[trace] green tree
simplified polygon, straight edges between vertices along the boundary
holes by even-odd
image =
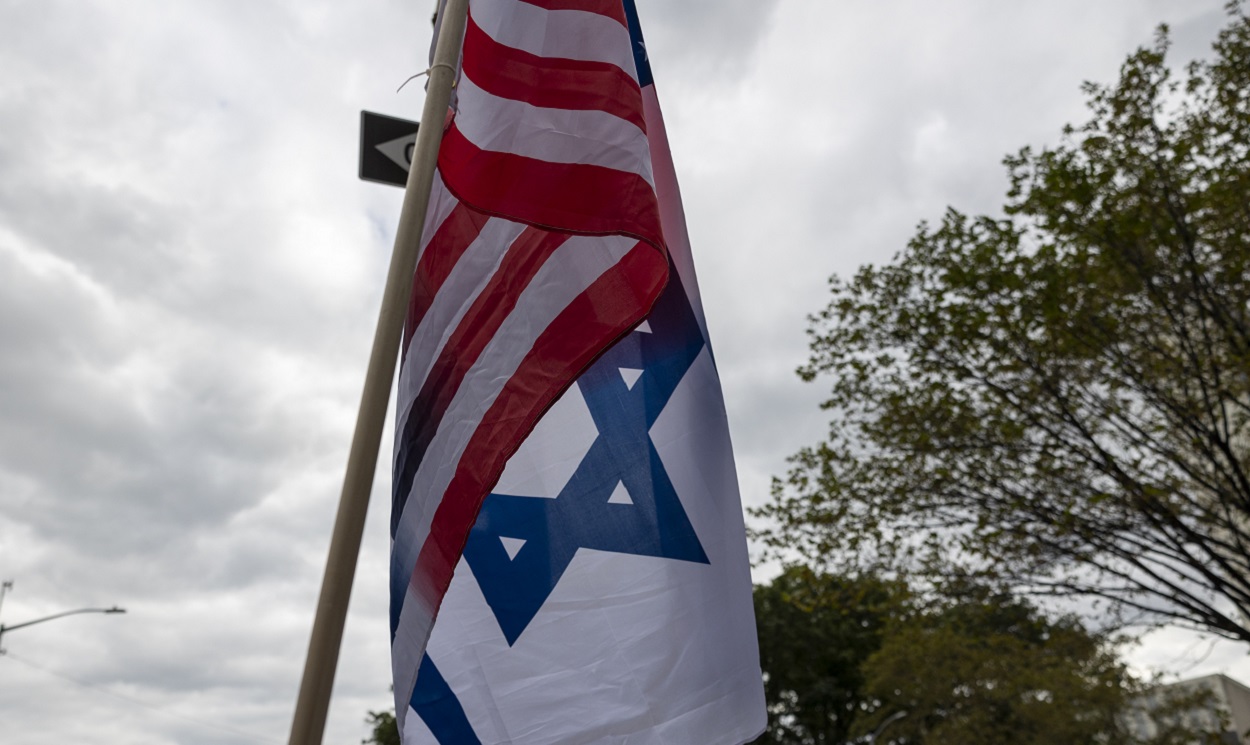
[[[394,714],[388,711],[369,711],[365,720],[372,729],[370,737],[362,741],[362,745],[401,745],[401,741],[396,718]]]
[[[765,688],[771,727],[757,743],[821,745],[840,745],[850,736],[852,722],[864,706],[862,663],[881,646],[883,630],[892,617],[909,612],[909,598],[905,587],[871,578],[846,579],[798,566],[790,568],[770,583],[756,586],[754,596],[762,668],[765,672]]]
[[[937,227],[924,226],[889,265],[862,268],[850,281],[831,279],[832,300],[810,326],[812,357],[799,374],[808,381],[826,375],[833,388],[825,405],[835,418],[827,442],[796,454],[788,480],[776,484],[772,502],[756,514],[769,522],[756,535],[782,554],[795,552],[847,571],[897,571],[934,580],[958,570],[1037,595],[1094,596],[1133,620],[1170,621],[1250,642],[1250,196],[1250,23],[1234,1],[1210,61],[1191,64],[1183,81],[1174,81],[1165,62],[1167,31],[1128,59],[1115,86],[1086,85],[1092,117],[1051,149],[1024,149],[1006,160],[1012,185],[1002,218],[970,217],[951,209]]]
[[[865,577],[848,579],[794,566],[770,583],[755,588],[756,611],[770,728],[756,743],[811,745],[867,742],[879,730],[881,741],[904,745],[1054,745],[1188,745],[1218,742],[1211,733],[1187,724],[1186,712],[1210,702],[1194,696],[1173,700],[1156,696],[1149,708],[1164,725],[1153,739],[1142,738],[1127,726],[1148,688],[1127,672],[1114,639],[1087,631],[1074,616],[1050,619],[1028,602],[967,582],[950,583],[943,594],[919,600],[902,584]]]
[[[1027,602],[978,590],[958,603],[915,615],[887,635],[880,649],[864,662],[864,694],[872,708],[857,720],[853,733],[866,736],[893,715],[902,717],[882,730],[882,739],[901,744],[948,745],[994,745],[1002,743],[1037,745],[1096,743],[1103,745],[1191,745],[1212,734],[1176,727],[1153,739],[1141,739],[1129,728],[1127,717],[1144,688],[1130,675],[1109,638],[1089,633],[1073,616],[1050,621]]]

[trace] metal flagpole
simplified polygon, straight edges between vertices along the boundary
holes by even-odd
[[[340,646],[362,536],[400,340],[432,186],[432,181],[459,57],[469,0],[447,0],[443,10],[421,121],[410,170],[348,462],[289,741],[290,745],[321,745]]]

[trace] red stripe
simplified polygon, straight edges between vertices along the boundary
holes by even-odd
[[[456,197],[486,212],[540,227],[590,235],[622,234],[641,239],[660,249],[664,245],[656,196],[651,186],[641,176],[595,165],[553,163],[513,154],[482,150],[465,138],[455,126],[454,122],[444,135],[438,165],[446,185]]]
[[[568,234],[554,233],[531,227],[526,229],[510,246],[494,275],[476,299],[444,346],[412,404],[401,434],[401,446],[394,465],[392,511],[396,521],[406,505],[412,482],[425,454],[466,374],[516,305],[519,298],[553,252],[569,238]]]
[[[457,205],[438,228],[420,257],[414,274],[411,298],[406,319],[402,349],[405,355],[412,337],[440,288],[462,255],[478,236],[490,217],[472,210],[462,203]]]
[[[484,498],[499,477],[505,465],[544,412],[603,351],[646,316],[668,277],[665,257],[647,245],[639,244],[565,308],[543,333],[480,423],[457,465],[457,471],[436,510],[429,536],[421,548],[410,581],[418,596],[437,612]]]
[[[608,63],[542,57],[498,43],[481,29],[470,17],[467,27],[463,49],[463,72],[473,83],[492,95],[545,108],[573,110],[600,110],[629,121],[645,132],[641,92],[637,82],[619,67]]]
[[[577,10],[599,14],[620,22],[623,26],[627,26],[622,0],[519,0],[528,4],[548,10]]]

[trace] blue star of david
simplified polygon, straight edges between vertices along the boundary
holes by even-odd
[[[545,602],[579,550],[588,549],[709,564],[706,556],[648,433],[705,343],[677,273],[670,267],[670,281],[647,319],[650,332],[635,331],[621,340],[578,378],[577,385],[599,433],[571,477],[554,499],[493,493],[486,497],[463,554],[509,645],[514,644]],[[422,661],[410,703],[441,743],[479,743],[478,739],[458,699],[427,654]],[[525,544],[510,558],[501,538],[522,539]],[[643,370],[631,386],[622,375],[621,369]],[[629,504],[612,499],[622,485],[629,497]]]
[[[599,434],[555,499],[492,493],[487,497],[463,553],[509,644],[514,644],[548,598],[578,551],[588,549],[703,563],[708,561],[648,432],[705,344],[702,335],[675,272],[648,320],[650,331],[635,331],[616,344],[576,381]],[[520,539],[525,542],[511,558],[500,538]],[[622,369],[643,371],[631,385],[622,374]]]

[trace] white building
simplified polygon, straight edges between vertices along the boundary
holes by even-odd
[[[1128,723],[1131,730],[1140,736],[1152,737],[1158,734],[1160,726],[1166,726],[1166,715],[1161,711],[1181,700],[1201,700],[1203,705],[1186,711],[1181,717],[1184,724],[1189,728],[1224,731],[1223,741],[1229,745],[1250,745],[1250,688],[1222,674],[1215,674],[1158,687],[1145,698],[1141,707],[1134,712]]]

